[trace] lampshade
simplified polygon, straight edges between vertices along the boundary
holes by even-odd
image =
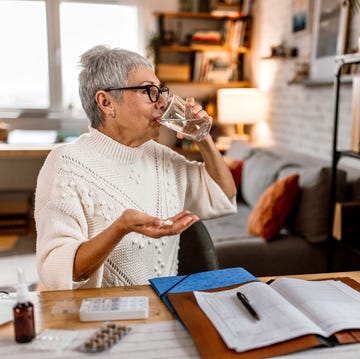
[[[263,91],[255,88],[227,88],[217,90],[217,119],[220,124],[249,124],[257,122],[264,119],[265,115],[265,95]]]

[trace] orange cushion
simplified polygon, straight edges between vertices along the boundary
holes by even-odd
[[[242,170],[244,162],[244,160],[240,159],[233,159],[229,157],[225,157],[224,155],[225,164],[226,163],[233,177],[236,187],[236,188],[240,188]]]
[[[259,199],[250,216],[248,222],[248,232],[262,237],[266,240],[273,238],[280,230],[284,225],[293,208],[296,201],[299,189],[299,174],[295,174],[276,181],[265,190]]]

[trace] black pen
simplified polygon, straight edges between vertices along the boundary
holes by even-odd
[[[257,320],[261,320],[260,319],[254,308],[251,305],[248,299],[243,293],[239,292],[236,293],[238,298],[251,315],[251,316]]]

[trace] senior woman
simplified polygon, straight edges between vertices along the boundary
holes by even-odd
[[[159,135],[159,120],[163,111],[169,90],[161,85],[150,62],[137,53],[101,45],[90,49],[81,56],[80,63],[82,67],[79,77],[79,92],[83,107],[90,122],[88,133],[82,135],[74,142],[56,147],[48,156],[38,176],[35,203],[35,215],[37,235],[37,267],[40,279],[47,289],[75,289],[81,287],[101,287],[146,284],[151,277],[176,275],[178,264],[179,234],[201,218],[209,218],[236,212],[235,200],[236,190],[230,173],[209,134],[203,141],[197,143],[205,162],[191,162],[168,147],[155,142]],[[193,112],[211,119],[201,107],[193,102]]]

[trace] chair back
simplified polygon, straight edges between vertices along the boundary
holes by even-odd
[[[201,220],[199,220],[186,230],[180,234],[180,247],[178,257],[179,260],[178,275],[183,275],[201,272],[211,270],[219,269],[218,259],[214,245],[209,233],[206,227]]]

